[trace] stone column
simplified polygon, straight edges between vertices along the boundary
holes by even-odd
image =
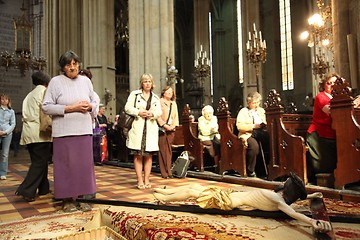
[[[115,36],[114,15],[114,0],[94,0],[89,4],[85,3],[81,9],[82,21],[81,37],[82,43],[82,52],[83,68],[87,68],[91,70],[93,77],[92,79],[95,90],[99,96],[102,104],[106,105],[106,111],[105,115],[113,121],[115,117],[117,109],[115,109],[116,105],[115,96],[116,98],[115,73],[115,44],[114,40]],[[105,96],[105,90],[109,93],[109,100]]]
[[[196,59],[196,55],[200,50],[200,46],[202,45],[204,52],[205,50],[209,59],[210,57],[210,43],[209,24],[210,0],[194,0],[194,34],[195,54],[194,58]],[[212,97],[211,88],[212,86],[211,77],[204,82],[204,100],[203,105],[212,104]]]
[[[170,57],[175,65],[174,52],[174,8],[172,0],[165,1],[149,0],[131,0],[129,3],[129,17],[129,45],[130,91],[134,90],[139,88],[139,82],[140,76],[144,73],[149,73],[153,75],[155,83],[154,93],[160,94],[161,90],[166,84],[166,80],[165,79],[167,71],[166,66],[166,57]]]
[[[336,0],[331,1],[332,12],[333,34],[334,57],[335,69],[337,73],[344,78],[348,80],[350,79],[349,57],[347,47],[347,36],[350,32],[349,25],[349,12],[348,14],[350,0],[344,0],[340,1]]]
[[[115,95],[115,60],[114,51],[115,47],[114,38],[114,0],[94,0],[89,3],[78,0],[75,1],[71,0],[45,0],[44,4],[45,8],[45,51],[48,62],[48,71],[51,76],[59,75],[58,66],[58,60],[61,54],[68,50],[72,50],[78,54],[82,61],[82,68],[88,68],[92,71],[94,89],[101,98],[101,102],[105,104],[105,89],[109,90],[113,97],[107,106],[106,116],[114,118],[116,112],[114,99]]]
[[[243,27],[242,31],[243,37],[243,41],[248,42],[248,35],[249,31],[253,32],[253,24],[255,23],[258,31],[260,29],[259,20],[259,0],[244,0],[241,5],[242,11],[242,25]],[[244,94],[243,92],[244,100],[244,106],[247,106],[246,99],[247,95],[252,92],[257,91],[257,86],[256,73],[254,65],[247,63],[246,51],[243,52],[244,56]],[[265,97],[262,92],[262,64],[260,64],[259,81],[258,79],[259,88],[259,92],[265,100]],[[245,47],[245,44],[242,45]],[[242,48],[245,49],[247,48]]]

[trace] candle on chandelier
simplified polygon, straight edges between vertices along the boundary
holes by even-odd
[[[259,33],[260,43],[262,40],[262,34],[260,30]]]

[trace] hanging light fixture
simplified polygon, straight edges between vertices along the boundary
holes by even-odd
[[[42,71],[46,67],[47,61],[44,57],[39,57],[33,56],[31,51],[32,47],[32,25],[28,19],[26,13],[26,9],[23,1],[21,9],[22,15],[18,19],[14,19],[15,39],[15,51],[11,54],[6,51],[0,54],[1,59],[0,62],[1,66],[5,68],[6,71],[12,67],[19,69],[22,75],[25,76],[25,71],[30,69]]]
[[[317,6],[319,10],[319,13],[316,13],[307,20],[309,25],[308,30],[301,33],[300,38],[303,40],[308,40],[308,47],[314,48],[314,55],[312,63],[312,68],[314,75],[318,75],[321,79],[324,74],[328,73],[330,69],[333,64],[330,64],[329,61],[333,62],[332,41],[332,28],[331,9],[330,5],[325,6],[324,1],[322,0],[317,0]]]

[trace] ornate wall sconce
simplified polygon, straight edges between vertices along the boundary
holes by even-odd
[[[266,41],[262,39],[262,35],[261,31],[257,31],[255,23],[254,22],[253,27],[254,27],[253,32],[249,32],[249,38],[247,44],[246,43],[247,51],[246,49],[248,63],[253,64],[255,68],[256,76],[257,91],[259,92],[259,81],[260,63],[265,63],[267,59],[267,54]]]
[[[42,71],[46,67],[47,61],[44,57],[38,57],[32,56],[31,50],[32,48],[32,25],[29,21],[26,16],[26,9],[23,2],[21,9],[23,15],[17,19],[14,19],[15,37],[15,51],[11,54],[6,51],[0,54],[0,63],[3,68],[7,71],[12,67],[19,69],[22,75],[25,76],[25,71],[29,69],[37,70]]]
[[[105,105],[109,105],[108,104],[112,99],[112,94],[109,89],[105,88],[104,97]]]
[[[172,65],[172,60],[170,57],[166,57],[166,66],[167,72],[166,79],[167,85],[171,86],[174,90],[176,93],[176,85],[179,81],[181,85],[181,98],[185,97],[184,96],[184,88],[183,83],[184,85],[184,79],[180,78],[178,72],[178,71],[174,65]]]
[[[167,84],[173,87],[174,87],[177,82],[178,75],[178,71],[174,65],[172,65],[172,61],[170,57],[166,57],[167,77],[166,75]]]

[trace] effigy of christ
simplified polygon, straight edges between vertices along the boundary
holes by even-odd
[[[117,206],[121,206],[157,210],[184,212],[199,214],[229,215],[241,215],[245,216],[258,217],[280,219],[293,219],[282,211],[264,211],[255,209],[251,210],[234,209],[230,210],[210,209],[204,209],[196,205],[190,204],[178,204],[168,203],[164,204],[157,201],[153,203],[141,202],[133,202],[114,200],[96,199],[85,199],[79,198],[75,201],[84,203]],[[323,200],[319,198],[309,199],[310,203],[310,211],[300,211],[300,213],[312,218],[320,220],[325,220],[331,222],[354,223],[360,223],[360,216],[356,215],[337,213],[327,214],[325,206]],[[331,238],[323,238],[326,239],[333,239]]]

